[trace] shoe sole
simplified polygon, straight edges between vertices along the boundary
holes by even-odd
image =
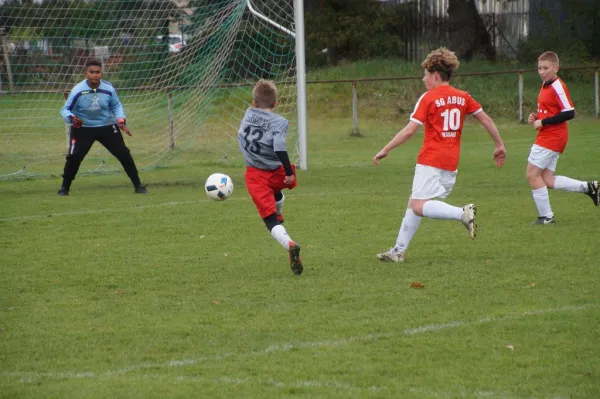
[[[303,266],[302,262],[300,258],[300,246],[296,244],[289,250],[290,262],[290,266],[293,273],[298,276],[302,274],[303,272]]]
[[[402,260],[404,259],[400,258],[396,260],[395,260],[388,258],[382,258],[378,257],[378,261],[379,260],[382,262],[386,262],[401,263],[404,261]]]
[[[552,225],[556,223],[556,221],[554,218],[553,220],[549,222],[539,223],[537,221],[535,222],[531,222],[530,225],[543,226],[548,225]]]

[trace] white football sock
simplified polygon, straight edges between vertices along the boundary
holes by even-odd
[[[550,203],[549,198],[547,187],[544,187],[536,190],[532,190],[533,197],[538,213],[539,217],[545,217],[549,218],[553,216],[553,214]]]
[[[290,244],[292,241],[283,225],[276,225],[271,231],[271,233],[272,237],[276,239],[286,250],[289,250]]]
[[[435,200],[430,200],[425,203],[423,207],[423,215],[429,218],[436,219],[461,220],[464,212],[462,208],[450,205],[444,202]]]
[[[395,249],[400,252],[404,253],[408,247],[420,224],[422,218],[417,215],[410,209],[411,208],[407,209],[400,228],[396,242]]]
[[[285,197],[282,192],[282,196],[281,200],[277,201],[276,202],[276,213],[277,215],[281,215],[282,213],[283,206],[285,198]]]
[[[587,182],[580,181],[566,177],[562,176],[556,176],[554,186],[555,189],[573,192],[587,192],[588,189]]]

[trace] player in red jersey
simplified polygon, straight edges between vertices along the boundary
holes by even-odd
[[[538,213],[538,219],[532,224],[543,225],[556,223],[549,201],[548,188],[583,193],[591,197],[597,207],[600,201],[600,193],[598,181],[580,181],[563,176],[554,176],[559,155],[564,152],[568,139],[568,130],[567,121],[575,117],[575,109],[566,85],[557,75],[559,68],[559,59],[556,53],[548,51],[542,54],[538,59],[538,72],[543,82],[538,98],[537,112],[529,115],[528,121],[538,132],[536,140],[531,149],[528,161],[526,176],[532,191],[533,197]]]
[[[454,52],[442,47],[431,52],[421,65],[424,69],[424,83],[428,91],[419,98],[407,125],[372,159],[376,166],[391,151],[411,138],[420,126],[424,126],[424,143],[418,156],[411,194],[406,212],[394,247],[383,253],[378,254],[377,258],[383,261],[402,262],[409,243],[419,227],[422,215],[434,219],[452,219],[460,221],[467,227],[470,237],[474,239],[476,235],[476,208],[474,204],[468,204],[463,207],[458,207],[433,199],[447,197],[455,184],[460,153],[460,142],[465,116],[472,115],[483,125],[495,143],[493,155],[497,167],[501,167],[505,162],[506,154],[505,148],[497,128],[491,118],[483,111],[481,106],[468,93],[452,87],[449,83],[452,73],[459,67],[459,62]]]

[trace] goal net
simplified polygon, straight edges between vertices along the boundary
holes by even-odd
[[[33,1],[7,0],[0,3],[0,26],[2,43],[0,67],[0,177],[39,176],[61,175],[64,162],[69,127],[60,116],[59,111],[73,86],[84,79],[84,63],[92,57],[102,61],[105,79],[115,86],[126,113],[128,125],[134,137],[125,138],[139,169],[146,169],[159,166],[172,167],[192,162],[210,165],[243,163],[237,147],[237,130],[245,110],[251,104],[253,83],[261,78],[274,80],[278,84],[280,106],[276,110],[290,121],[288,143],[290,154],[297,153],[296,80],[293,0],[51,0]],[[80,173],[102,173],[121,170],[120,164],[97,142],[81,165]]]

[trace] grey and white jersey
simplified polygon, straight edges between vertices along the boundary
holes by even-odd
[[[282,165],[275,151],[287,151],[286,140],[288,125],[287,119],[275,113],[261,109],[250,107],[246,112],[242,120],[238,134],[240,149],[244,157],[246,165],[266,170],[273,170],[278,168]]]

